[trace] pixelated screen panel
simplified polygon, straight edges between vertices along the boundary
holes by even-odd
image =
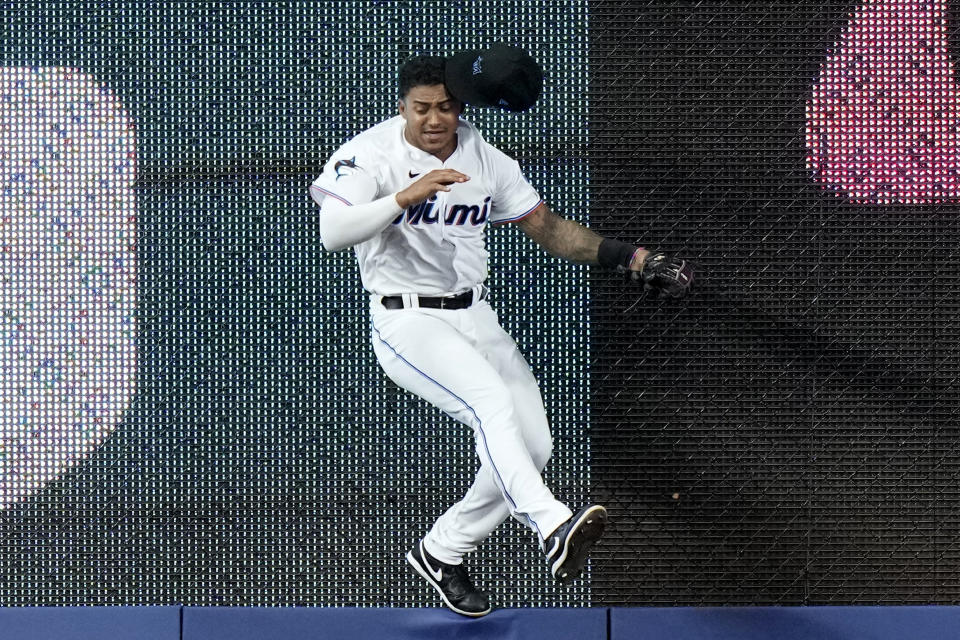
[[[947,39],[947,1],[886,0],[863,3],[850,18],[847,28],[823,64],[807,108],[807,161],[816,181],[854,202],[917,204],[955,200],[960,194],[960,97]]]
[[[0,7],[5,32],[0,47],[4,149],[23,165],[3,163],[4,335],[0,537],[1,604],[182,604],[426,606],[436,599],[402,557],[441,512],[467,489],[476,465],[470,433],[385,380],[370,349],[367,307],[352,253],[323,253],[308,188],[333,150],[350,136],[397,113],[396,68],[410,53],[448,53],[505,40],[533,51],[547,74],[545,94],[535,111],[514,115],[469,108],[467,115],[493,144],[518,158],[532,184],[557,210],[586,219],[586,10],[584,2],[351,2],[271,3],[50,2]],[[588,338],[586,268],[553,260],[514,230],[499,228],[490,232],[492,302],[539,377],[557,445],[547,478],[559,497],[575,505],[589,492]],[[506,606],[588,603],[588,585],[562,590],[553,585],[531,534],[511,520],[470,559],[476,576]]]

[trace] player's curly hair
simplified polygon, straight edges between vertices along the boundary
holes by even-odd
[[[418,55],[408,58],[399,69],[399,95],[401,99],[405,98],[410,89],[416,86],[445,84],[444,70],[446,59],[440,56],[429,56]]]

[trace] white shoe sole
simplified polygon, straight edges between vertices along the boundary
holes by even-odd
[[[440,586],[421,565],[421,564],[413,555],[411,550],[406,555],[406,559],[413,569],[431,585],[438,593],[446,606],[451,610],[456,613],[464,616],[477,618],[482,617],[488,614],[492,611],[492,607],[488,607],[486,610],[479,612],[470,612],[460,609],[454,605],[448,600]]]
[[[552,574],[562,585],[568,585],[581,575],[591,547],[601,538],[607,523],[607,513],[605,508],[601,506],[594,506],[582,513],[572,525],[564,541],[560,556],[551,565]]]

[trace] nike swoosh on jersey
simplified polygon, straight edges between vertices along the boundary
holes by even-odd
[[[418,176],[420,175],[419,171],[418,173],[414,173],[411,171],[409,171],[408,174],[410,178],[413,178]]]

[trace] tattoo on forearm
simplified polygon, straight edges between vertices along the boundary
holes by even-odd
[[[571,220],[561,218],[555,215],[551,215],[547,217],[540,244],[552,255],[583,263],[596,263],[598,248],[602,238],[591,230]]]

